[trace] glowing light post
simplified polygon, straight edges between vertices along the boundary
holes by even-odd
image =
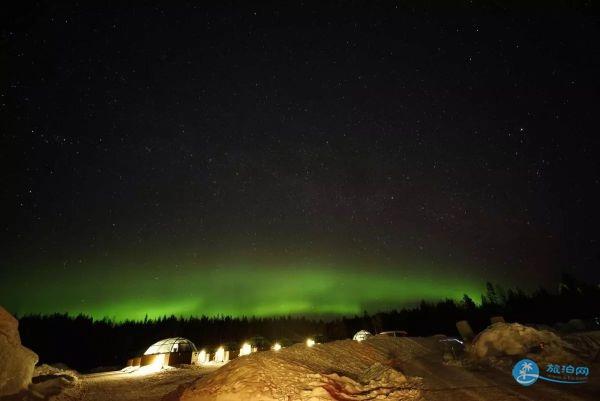
[[[217,362],[221,363],[225,361],[225,352],[224,347],[220,346],[216,351],[214,361]]]
[[[250,344],[246,342],[245,342],[240,349],[239,356],[243,356],[248,355],[251,353],[252,353],[252,348]]]
[[[207,354],[205,350],[201,350],[198,356],[198,360],[200,364],[204,364],[208,362],[207,359]]]

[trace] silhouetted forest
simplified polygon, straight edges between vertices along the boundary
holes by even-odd
[[[435,303],[421,302],[417,307],[329,320],[300,317],[248,318],[216,317],[194,317],[186,318],[173,316],[137,321],[114,322],[108,319],[98,320],[82,315],[74,317],[65,314],[43,315],[29,315],[19,318],[22,343],[39,354],[41,363],[56,363],[61,362],[81,371],[86,371],[99,366],[123,366],[129,357],[141,355],[149,345],[162,338],[178,336],[189,338],[200,348],[228,344],[234,346],[251,337],[261,336],[271,341],[277,340],[286,344],[303,341],[307,336],[320,336],[323,340],[350,339],[357,330],[365,329],[375,333],[387,330],[406,330],[410,335],[421,336],[437,334],[458,335],[455,324],[458,320],[467,319],[476,332],[486,327],[491,316],[501,315],[508,321],[552,325],[561,330],[581,328],[566,324],[561,326],[555,324],[581,318],[587,329],[599,328],[600,287],[580,283],[569,277],[564,277],[557,293],[550,293],[542,288],[529,294],[517,289],[507,289],[488,283],[486,292],[477,303],[466,295],[460,302],[445,300]]]

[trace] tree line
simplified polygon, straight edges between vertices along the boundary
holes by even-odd
[[[142,354],[149,345],[163,338],[181,336],[192,340],[198,347],[210,349],[222,344],[237,348],[241,342],[253,337],[260,336],[270,342],[278,341],[284,344],[304,341],[308,336],[317,336],[324,341],[350,338],[359,330],[367,330],[373,333],[390,330],[405,330],[412,336],[424,336],[436,334],[458,335],[455,324],[459,320],[468,320],[475,331],[483,330],[488,324],[491,316],[503,316],[506,321],[535,324],[554,325],[574,319],[580,319],[586,328],[599,328],[600,287],[579,282],[568,276],[564,276],[557,292],[550,292],[542,288],[529,293],[516,289],[505,289],[499,285],[487,283],[485,292],[477,303],[467,295],[458,301],[448,299],[437,302],[421,302],[418,306],[370,314],[366,312],[358,316],[323,319],[298,316],[264,317],[188,317],[164,316],[156,319],[130,320],[119,322],[108,319],[97,320],[85,315],[71,316],[67,314],[29,315],[21,317],[19,330],[23,344],[36,352],[40,357],[40,363],[63,363],[82,372],[101,366],[123,366],[128,358]],[[575,327],[563,324],[562,329],[582,328],[580,324]]]

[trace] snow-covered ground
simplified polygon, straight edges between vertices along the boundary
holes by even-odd
[[[490,359],[474,359],[467,354],[458,361],[444,362],[440,356],[443,354],[438,337],[415,337],[400,339],[407,345],[406,349],[413,349],[397,360],[397,365],[406,375],[422,377],[422,399],[429,401],[564,401],[594,401],[599,399],[600,389],[600,375],[594,372],[600,372],[600,363],[588,361],[587,364],[593,372],[588,383],[576,385],[564,385],[545,382],[539,382],[529,387],[524,387],[516,383],[511,374],[512,366],[522,355],[510,357],[496,356]]]
[[[188,384],[216,370],[217,366],[209,367],[187,366],[182,368],[168,368],[157,370],[150,367],[133,370],[126,370],[82,375],[71,385],[66,385],[64,391],[60,394],[52,397],[51,400],[60,401],[132,401],[136,400],[153,401],[159,401],[166,395],[176,390],[178,386]]]
[[[186,388],[182,387],[165,398],[170,401],[231,401],[246,400],[269,401],[380,400],[477,401],[501,401],[505,400],[536,401],[564,400],[571,401],[590,401],[599,399],[600,387],[600,365],[592,360],[585,361],[592,372],[588,384],[564,385],[542,382],[530,387],[524,387],[515,382],[511,374],[512,366],[518,358],[530,355],[531,348],[537,344],[531,339],[539,335],[542,340],[555,340],[559,337],[526,331],[527,335],[514,337],[519,327],[497,326],[492,332],[481,338],[486,340],[486,347],[496,350],[493,359],[467,352],[453,361],[446,358],[448,351],[444,336],[392,338],[377,336],[361,343],[346,340],[324,344],[308,349],[302,343],[276,353],[271,351],[238,358],[219,370],[196,381]],[[552,346],[564,346],[556,356],[580,359],[582,354],[577,354],[571,338],[569,342],[560,339]],[[517,352],[515,342],[508,349],[511,355],[506,355],[504,347],[512,332],[514,342],[524,341],[527,345]],[[600,333],[584,333],[585,344],[593,344]],[[551,353],[543,353],[543,357],[551,357]]]
[[[401,344],[397,339],[384,336],[379,336],[360,343],[352,340],[337,341],[308,347],[304,344],[298,344],[279,351],[270,351],[257,353],[235,359],[213,374],[200,379],[188,388],[171,395],[171,400],[200,401],[237,401],[254,400],[258,401],[297,400],[323,401],[328,400],[371,400],[375,399],[404,400],[418,399],[420,395],[420,380],[416,378],[408,378],[400,371],[391,366],[396,355],[400,350]]]
[[[1,400],[112,401],[148,400],[153,401],[326,401],[402,400],[453,401],[548,401],[552,400],[589,401],[600,399],[600,332],[579,333],[561,337],[549,332],[532,331],[527,327],[515,324],[498,324],[490,327],[479,335],[465,353],[448,353],[448,346],[457,342],[446,342],[445,336],[395,338],[376,336],[360,343],[349,340],[320,344],[310,348],[301,343],[278,351],[261,352],[238,358],[222,366],[186,366],[157,370],[153,367],[129,368],[119,371],[82,375],[65,367],[37,366],[33,374],[33,383],[26,392]],[[590,368],[589,382],[585,384],[563,385],[541,381],[527,388],[514,382],[511,371],[515,361],[523,357],[552,361],[554,357],[564,361],[573,358]]]

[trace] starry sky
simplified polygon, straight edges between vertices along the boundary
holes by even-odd
[[[0,76],[2,210],[0,248],[0,303],[16,314],[66,312],[121,319],[164,315],[214,315],[351,314],[410,306],[422,299],[460,298],[466,293],[477,299],[487,281],[530,289],[540,286],[555,289],[562,272],[593,283],[600,281],[598,123],[600,53],[597,43],[600,23],[586,6],[553,6],[543,10],[509,9],[498,4],[477,8],[465,2],[436,8],[393,2],[324,2],[252,6],[202,2],[151,3],[39,2],[16,4],[2,16]]]

